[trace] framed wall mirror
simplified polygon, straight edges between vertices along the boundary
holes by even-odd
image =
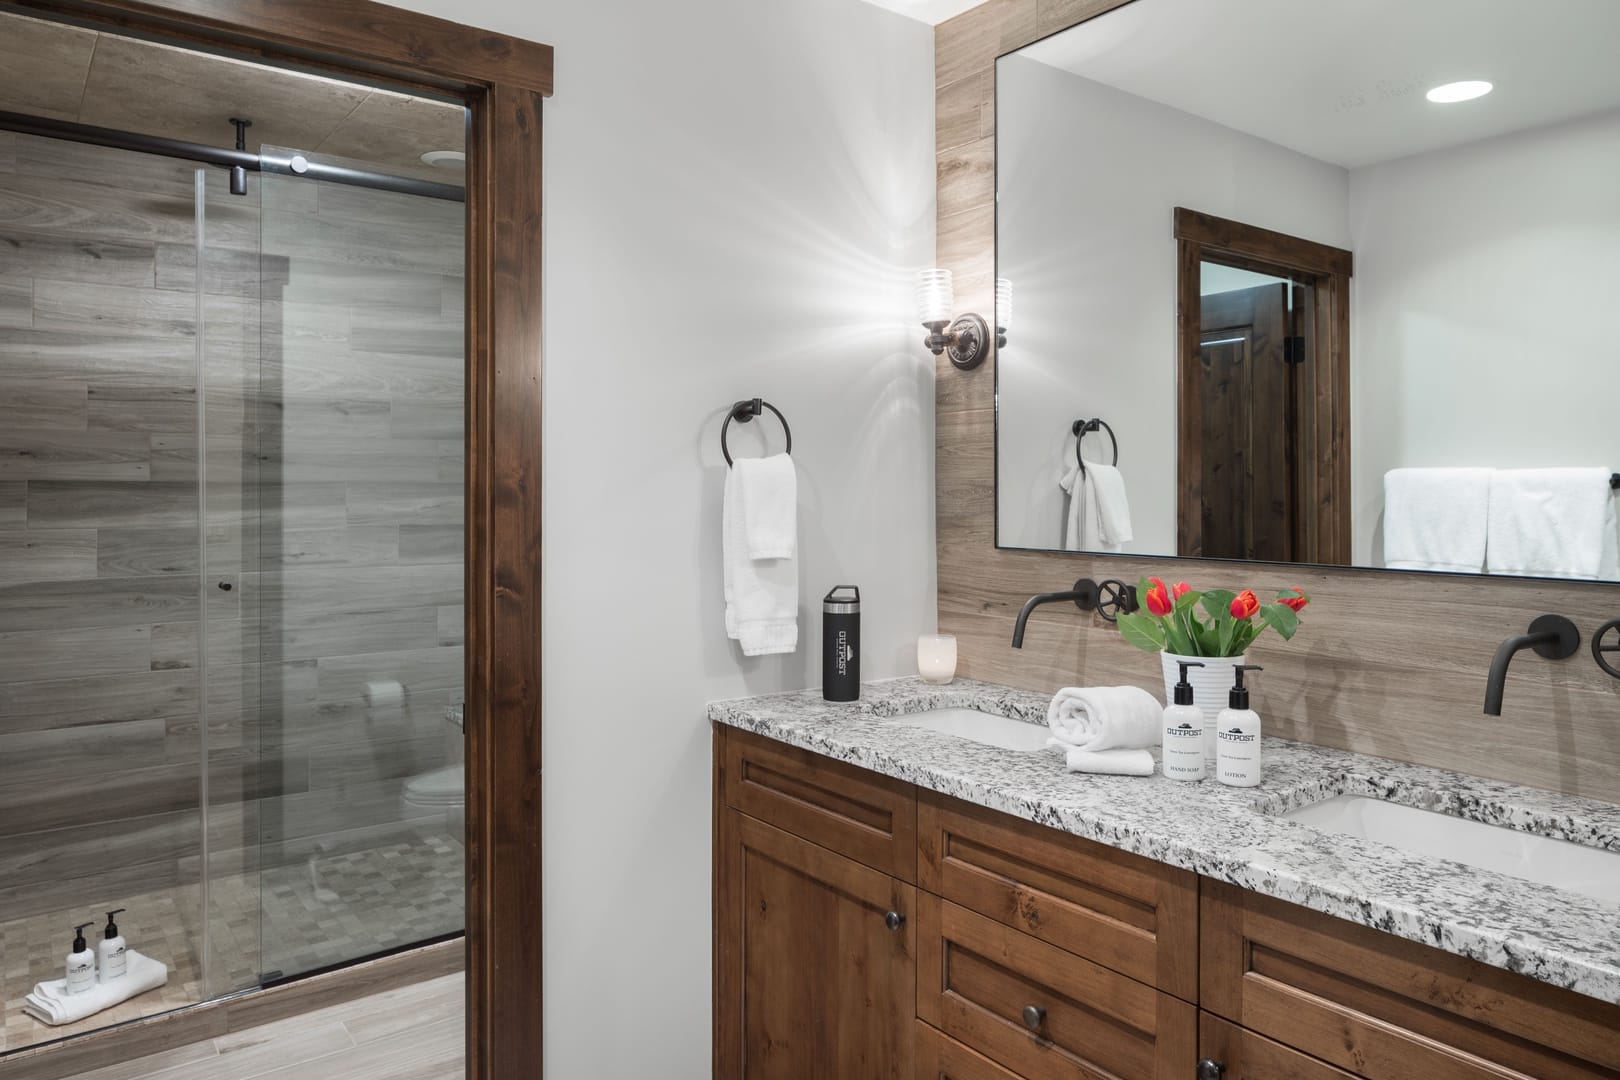
[[[1620,295],[1620,69],[1612,59],[1620,12],[1613,0],[1407,0],[1347,6],[1319,0],[1138,0],[1002,57],[996,63],[997,276],[1011,285],[1017,314],[997,355],[997,546],[1591,580],[1620,580],[1620,424],[1615,413],[1620,344],[1607,315]]]

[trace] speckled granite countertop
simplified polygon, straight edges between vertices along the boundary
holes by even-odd
[[[1070,775],[1056,750],[1021,752],[1004,750],[923,729],[887,723],[884,718],[936,708],[963,707],[1044,724],[1047,696],[969,680],[940,687],[911,678],[866,684],[859,703],[830,704],[815,690],[711,703],[708,718],[955,797],[1611,1002],[1620,1004],[1620,905],[1352,837],[1325,832],[1274,814],[1339,793],[1372,795],[1620,852],[1620,810],[1618,806],[1415,765],[1269,737],[1264,742],[1265,777],[1260,788],[1238,789],[1210,780],[1192,785],[1163,779]]]

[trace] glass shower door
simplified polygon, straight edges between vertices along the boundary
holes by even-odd
[[[289,976],[460,931],[465,923],[460,709],[463,685],[464,205],[458,201],[265,171],[260,239],[259,362],[255,465],[258,562],[253,578],[260,679],[258,749],[263,767],[279,776],[279,790],[258,803],[259,923],[264,978]],[[308,152],[265,149],[267,159],[320,161]]]

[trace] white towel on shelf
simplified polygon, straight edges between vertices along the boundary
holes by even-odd
[[[1049,704],[1047,720],[1052,732],[1049,745],[1092,752],[1150,747],[1161,739],[1162,709],[1155,696],[1136,686],[1113,687],[1065,688],[1059,690]]]
[[[54,1026],[78,1022],[141,994],[165,985],[169,974],[166,964],[133,950],[128,950],[126,975],[106,983],[98,982],[82,993],[68,994],[63,979],[39,983],[24,999],[23,1011],[43,1023]]]
[[[797,497],[796,472],[791,456],[784,453],[758,459],[739,459],[734,466],[741,489],[745,532],[749,557],[755,560],[795,558],[797,545],[796,507]]]
[[[1153,774],[1156,762],[1148,749],[1119,749],[1096,752],[1070,747],[1066,753],[1066,771],[1101,775],[1148,776]]]
[[[1384,474],[1384,564],[1386,568],[1480,573],[1485,568],[1488,506],[1493,470],[1482,468],[1397,468]]]
[[[1615,500],[1609,484],[1611,470],[1599,467],[1498,470],[1491,476],[1486,567],[1494,574],[1584,579],[1620,577],[1616,552]]]
[[[745,656],[795,652],[797,645],[798,570],[796,558],[753,559],[749,557],[743,489],[735,466],[727,470],[724,489],[722,534],[726,632],[730,638],[739,642]]]
[[[1088,504],[1094,504],[1100,542],[1105,546],[1098,550],[1116,551],[1133,538],[1128,500],[1122,475],[1117,467],[1096,463],[1087,463],[1085,492]]]

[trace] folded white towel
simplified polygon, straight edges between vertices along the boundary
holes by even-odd
[[[1072,463],[1059,479],[1059,486],[1068,496],[1063,522],[1061,546],[1064,550],[1077,551],[1084,550],[1082,536],[1085,531],[1084,517],[1087,504],[1084,493],[1080,470],[1077,463]]]
[[[64,980],[41,982],[24,999],[24,1011],[43,1023],[54,1026],[78,1022],[141,994],[165,985],[168,980],[167,965],[134,950],[127,950],[127,974],[108,983],[98,982],[83,993],[67,994]]]
[[[1133,538],[1128,500],[1124,480],[1118,468],[1100,463],[1088,463],[1086,474],[1086,495],[1088,504],[1094,505],[1101,550],[1116,551]]]
[[[728,636],[739,642],[745,656],[795,652],[797,645],[798,570],[796,558],[751,559],[748,554],[742,488],[736,466],[727,470],[723,498],[723,574],[726,605],[725,622]]]
[[[1152,694],[1136,686],[1061,688],[1050,702],[1047,720],[1053,734],[1051,742],[1092,752],[1149,747],[1161,741],[1162,708]]]
[[[796,557],[797,536],[796,517],[797,488],[795,467],[790,455],[783,453],[760,459],[739,459],[733,467],[740,485],[748,552],[749,557],[756,560]]]
[[[1610,470],[1606,467],[1499,470],[1491,475],[1486,566],[1491,573],[1514,575],[1585,579],[1616,577],[1614,496],[1609,486]]]
[[[1131,776],[1151,776],[1155,770],[1155,760],[1147,749],[1119,749],[1096,752],[1070,747],[1066,753],[1066,771],[1095,774]]]
[[[1481,468],[1399,468],[1384,474],[1384,563],[1387,568],[1479,573],[1485,567],[1488,505],[1493,470]]]

